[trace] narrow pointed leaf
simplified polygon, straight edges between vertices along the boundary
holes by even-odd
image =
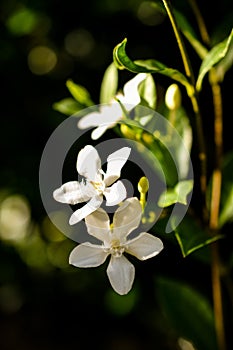
[[[117,91],[118,83],[118,71],[116,65],[113,63],[111,63],[107,68],[104,74],[103,79],[101,84],[100,93],[100,103],[109,103],[111,100],[115,95]]]
[[[207,48],[203,46],[203,45],[197,38],[197,36],[194,30],[191,26],[189,22],[187,20],[183,15],[182,13],[176,10],[174,10],[174,14],[179,27],[182,32],[186,38],[192,46],[201,59],[204,59],[208,52]]]
[[[228,51],[228,50],[233,38],[233,30],[232,30],[228,38],[214,46],[209,52],[204,59],[201,65],[196,85],[197,90],[200,91],[202,87],[202,84],[204,76],[208,73],[213,66],[217,64],[220,60],[224,58]]]
[[[87,107],[72,99],[74,98],[66,98],[54,103],[52,107],[53,107],[53,109],[68,116],[69,116],[78,112],[84,108]]]
[[[79,103],[84,105],[86,106],[90,106],[94,105],[94,103],[91,99],[89,92],[83,86],[76,84],[71,80],[67,80],[66,85],[68,89],[71,94]]]
[[[132,72],[137,73],[145,72],[146,73],[158,73],[169,77],[174,80],[179,82],[186,87],[187,92],[189,96],[193,95],[194,91],[188,80],[182,73],[175,69],[168,67],[162,63],[153,59],[132,61],[128,56],[125,49],[127,41],[126,37],[122,42],[115,47],[113,53],[113,58],[115,63],[119,69],[126,69]]]

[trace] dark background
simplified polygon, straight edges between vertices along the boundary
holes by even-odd
[[[53,103],[70,95],[65,85],[66,79],[71,79],[87,88],[94,102],[98,105],[100,84],[105,70],[112,61],[113,47],[127,37],[129,56],[136,59],[145,58],[155,58],[168,66],[183,70],[180,57],[168,19],[164,19],[157,25],[147,25],[138,16],[138,9],[142,1],[121,0],[57,1],[48,0],[34,1],[2,0],[0,4],[0,39],[1,131],[0,144],[1,150],[0,201],[11,195],[23,195],[29,203],[31,214],[31,235],[38,237],[21,243],[4,239],[0,240],[0,346],[2,350],[59,350],[74,347],[78,349],[97,347],[110,350],[165,349],[175,349],[176,333],[165,320],[156,296],[154,280],[158,275],[170,276],[190,283],[203,293],[211,300],[211,286],[209,266],[189,257],[184,260],[176,244],[167,242],[167,247],[158,258],[142,263],[135,260],[136,278],[131,296],[118,297],[111,289],[105,273],[106,265],[95,269],[81,270],[68,266],[67,259],[69,253],[74,246],[73,242],[61,237],[48,221],[40,197],[38,178],[40,160],[45,144],[53,131],[66,117],[52,108]],[[232,1],[224,0],[214,6],[212,1],[198,1],[209,32],[217,42],[223,39],[229,32],[233,17]],[[45,74],[34,74],[27,63],[30,50],[39,45],[47,46],[56,52],[58,61],[54,69]],[[232,150],[231,122],[232,116],[232,68],[227,74],[222,85],[224,113],[224,153]],[[65,37],[74,30],[88,32],[93,47],[85,55],[73,55],[66,50]],[[211,94],[205,79],[201,101],[209,158],[213,157]],[[36,13],[41,19],[26,33],[13,30],[8,21],[16,11],[25,7]],[[186,1],[176,1],[172,2],[187,14],[187,18],[196,27],[194,18]],[[162,94],[170,83],[169,79],[159,76],[155,76],[158,92]],[[196,75],[201,62],[187,42]],[[123,70],[120,75],[120,87],[133,75]],[[226,310],[228,323],[232,321],[230,311]],[[226,249],[227,258],[231,257],[231,246]],[[227,234],[233,227],[226,227],[227,240],[232,243]],[[189,102],[184,99],[184,103],[189,110]]]

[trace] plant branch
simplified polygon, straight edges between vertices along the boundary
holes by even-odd
[[[194,14],[199,28],[200,34],[202,39],[205,44],[209,45],[210,41],[209,35],[204,21],[201,13],[197,5],[196,0],[189,0],[189,2]]]
[[[222,112],[222,103],[221,88],[216,77],[214,68],[213,67],[209,73],[209,80],[212,91],[214,111],[214,129],[215,155],[215,161],[212,180],[211,198],[210,207],[210,214],[209,225],[211,234],[216,235],[219,230],[219,225],[218,223],[221,194],[222,174],[223,137],[222,136],[223,127]],[[211,266],[212,276],[212,288],[214,309],[216,334],[219,350],[226,350],[226,345],[224,325],[222,298],[221,277],[221,265],[218,242],[216,242],[211,245],[212,262]],[[203,42],[209,45],[210,43],[210,39],[202,16],[197,5],[196,0],[189,0],[190,6],[192,7],[199,29]]]
[[[213,173],[210,209],[210,217],[209,226],[212,234],[216,234],[219,230],[219,226],[218,222],[221,192],[222,176],[222,158],[223,148],[222,131],[223,127],[222,122],[222,101],[220,85],[215,80],[214,67],[210,72],[210,82],[213,96],[214,112],[214,130],[215,152],[216,156],[215,161],[215,165]],[[215,324],[219,349],[224,350],[226,349],[225,333],[224,328],[223,312],[222,297],[220,264],[221,266],[218,244],[216,241],[211,247],[212,257],[212,282],[213,296],[215,319]]]
[[[179,31],[174,14],[173,13],[171,5],[169,0],[162,0],[166,10],[172,26],[177,42],[180,51],[184,66],[185,72],[191,83],[193,87],[194,93],[190,97],[193,109],[195,116],[197,137],[199,150],[198,154],[200,163],[201,172],[200,179],[200,184],[202,197],[203,217],[205,223],[207,220],[207,212],[205,202],[205,198],[207,182],[207,177],[206,150],[203,131],[202,121],[195,85],[195,81],[190,61],[186,51],[186,49]]]

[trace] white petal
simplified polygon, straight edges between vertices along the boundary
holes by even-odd
[[[101,207],[94,212],[86,217],[85,220],[87,230],[89,234],[94,236],[102,241],[104,241],[110,230],[110,226],[109,217],[107,213]]]
[[[141,220],[142,210],[141,205],[139,201],[136,197],[132,197],[125,200],[123,204],[117,209],[113,217],[113,230],[114,234],[120,238],[125,237],[136,228],[139,226]]]
[[[93,146],[89,145],[86,145],[79,153],[77,159],[77,169],[78,173],[86,178],[91,181],[96,181],[100,180],[100,176],[99,171],[101,168],[101,160],[97,151]]]
[[[106,205],[109,206],[113,206],[118,204],[123,201],[126,197],[127,194],[126,189],[124,185],[121,181],[117,181],[117,182],[110,187],[109,187],[104,191],[104,195],[106,199]]]
[[[127,147],[124,147],[120,149],[109,155],[107,159],[107,168],[106,173],[104,179],[106,186],[110,185],[114,182],[120,177],[121,171],[122,168],[128,159],[131,151],[131,148]]]
[[[76,181],[71,181],[64,184],[53,192],[53,196],[55,200],[62,203],[73,204],[81,203],[90,199],[90,197],[86,190],[85,185]]]
[[[93,126],[97,126],[99,125],[98,120],[100,113],[98,112],[93,112],[87,115],[86,115],[79,120],[77,126],[81,129],[85,129]]]
[[[69,263],[77,267],[95,267],[100,265],[104,263],[106,259],[109,254],[105,252],[102,246],[92,244],[88,242],[79,245],[73,249],[69,257]]]
[[[85,205],[81,208],[75,211],[71,216],[69,220],[69,224],[72,225],[76,224],[89,215],[101,206],[103,200],[102,196],[98,196],[94,197]]]
[[[91,134],[91,138],[94,140],[96,140],[100,138],[106,131],[110,126],[106,124],[101,126],[100,126],[93,130]]]
[[[141,233],[139,236],[127,242],[127,246],[126,252],[136,257],[141,260],[145,260],[153,257],[160,253],[163,248],[163,244],[161,240],[157,237],[155,237],[152,235],[148,233]]]
[[[121,257],[111,257],[110,262],[107,269],[107,274],[110,282],[113,288],[118,294],[123,295],[128,293],[132,287],[135,275],[135,269],[133,265],[122,255]]]
[[[122,110],[119,104],[115,102],[114,103],[106,105],[101,105],[100,110],[100,112],[94,112],[87,115],[80,119],[78,123],[78,127],[81,129],[84,129],[92,126],[96,126],[109,125],[113,123],[115,124],[118,120],[122,118]]]
[[[127,82],[124,86],[123,90],[124,96],[119,98],[122,103],[124,104],[127,109],[127,110],[131,110],[134,107],[140,103],[140,96],[138,90],[139,85],[142,81],[146,79],[147,75],[146,73],[139,73],[132,79]],[[129,106],[127,106],[128,103]]]

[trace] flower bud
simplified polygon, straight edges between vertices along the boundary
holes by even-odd
[[[165,96],[165,103],[168,109],[173,110],[177,109],[180,107],[181,103],[181,93],[178,85],[174,83],[175,84],[170,85],[167,90]]]
[[[149,183],[148,179],[144,176],[142,177],[141,177],[138,183],[138,191],[141,193],[147,193],[149,188]]]

